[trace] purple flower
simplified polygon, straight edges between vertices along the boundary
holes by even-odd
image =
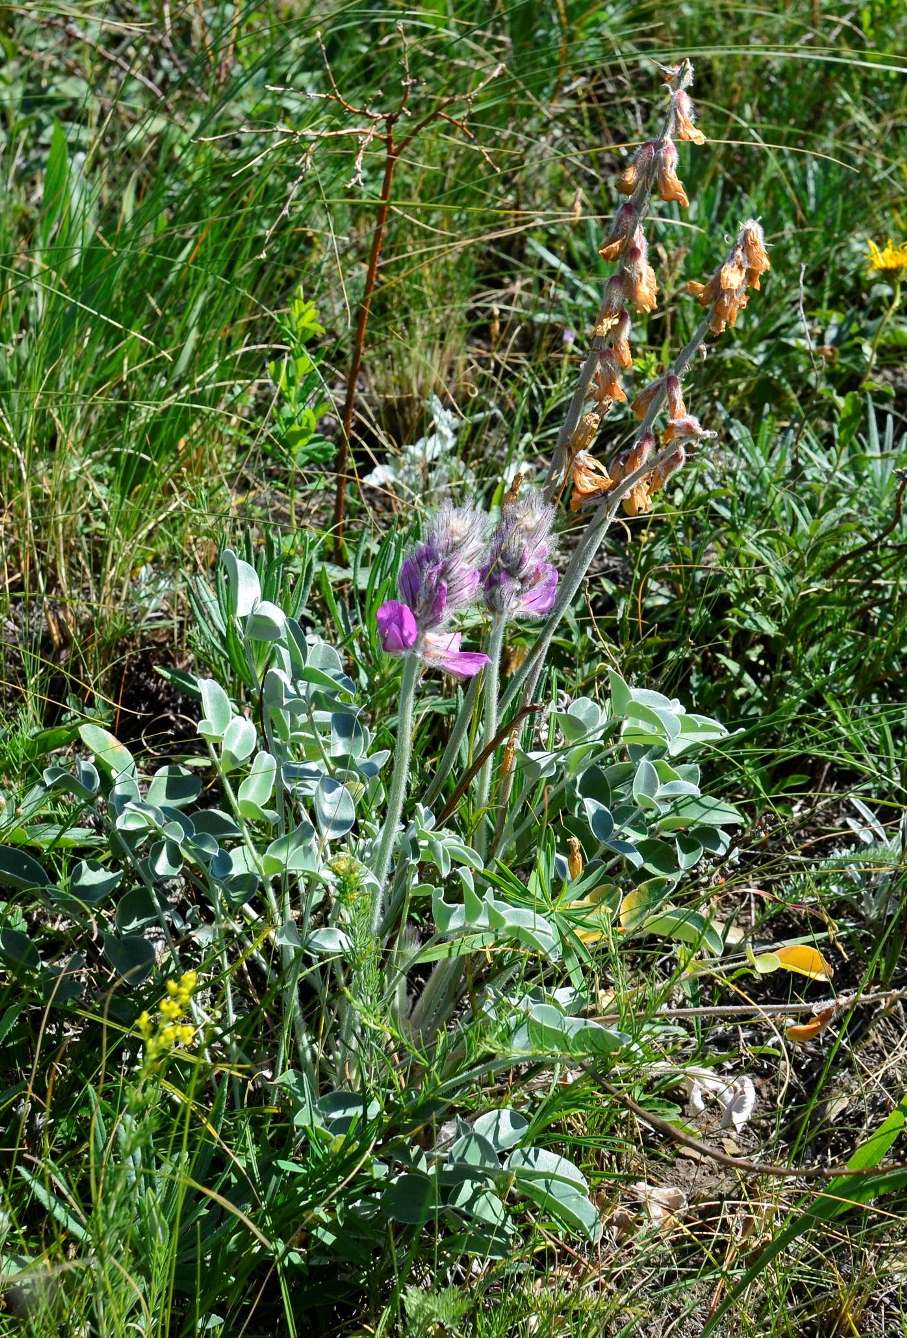
[[[405,604],[392,600],[381,605],[376,616],[383,649],[389,654],[400,654],[413,648],[418,638],[418,629],[412,610]]]
[[[471,678],[489,663],[489,657],[485,653],[460,651],[461,634],[457,633],[442,634],[428,633],[423,638],[420,656],[426,664],[440,668],[460,679]]]
[[[471,507],[457,508],[444,505],[428,527],[425,539],[406,558],[401,567],[398,584],[403,603],[394,599],[382,605],[377,614],[378,628],[384,650],[391,654],[414,653],[426,664],[442,668],[460,678],[472,677],[488,662],[488,657],[478,653],[460,651],[460,635],[443,631],[451,617],[474,600],[480,581],[479,564],[485,545],[487,519]]]
[[[488,559],[481,571],[484,599],[489,610],[511,617],[520,615],[538,617],[550,612],[555,600],[559,574],[548,560],[554,548],[552,533],[554,509],[542,501],[538,494],[530,493],[506,507],[492,541]]]

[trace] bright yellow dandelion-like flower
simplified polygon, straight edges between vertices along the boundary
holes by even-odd
[[[907,242],[896,245],[889,239],[883,248],[872,240],[868,240],[868,260],[870,270],[877,272],[887,272],[907,270]]]

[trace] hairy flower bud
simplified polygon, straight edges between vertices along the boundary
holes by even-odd
[[[645,418],[654,400],[661,392],[664,384],[662,377],[655,380],[641,390],[634,400],[631,407],[634,417],[641,421]]]
[[[649,312],[655,308],[657,300],[657,283],[655,274],[648,260],[648,246],[641,228],[637,228],[633,238],[624,255],[624,274],[627,294],[639,311]]]
[[[681,141],[689,141],[701,146],[705,141],[705,135],[694,123],[695,114],[692,102],[685,90],[679,89],[672,97],[675,123],[675,134],[677,139]]]
[[[649,141],[639,148],[630,164],[626,166],[617,179],[616,184],[617,191],[631,196],[640,182],[650,170],[654,157],[655,149],[655,142]]]
[[[667,137],[658,152],[656,166],[656,175],[659,197],[666,202],[676,202],[685,208],[690,204],[683,185],[677,175],[678,152],[673,141]]]
[[[531,491],[504,510],[501,521],[493,537],[487,560],[481,571],[482,586],[486,605],[493,611],[510,617],[518,615],[542,616],[552,608],[556,596],[558,573],[548,560],[554,549],[552,530],[555,513],[553,507],[543,502],[539,494]]]
[[[681,382],[674,372],[668,372],[664,381],[669,418],[674,419],[683,417],[686,413],[686,409],[683,398]]]
[[[686,453],[682,442],[669,457],[654,468],[648,479],[648,493],[651,498],[663,489],[671,477],[682,468],[686,460]]]
[[[593,388],[596,397],[599,403],[626,402],[627,396],[620,382],[617,357],[611,349],[599,352]]]
[[[616,259],[628,238],[633,234],[637,226],[638,218],[638,211],[632,203],[628,202],[619,207],[615,215],[611,230],[605,241],[599,249],[599,254],[604,261],[612,261]]]
[[[620,316],[614,328],[611,341],[611,348],[617,363],[621,368],[629,368],[632,364],[632,353],[629,338],[631,323],[629,314],[625,311]]]

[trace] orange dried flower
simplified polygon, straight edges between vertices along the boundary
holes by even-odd
[[[745,286],[741,285],[738,289],[723,292],[714,304],[710,328],[712,332],[718,334],[723,333],[727,325],[734,327],[739,311],[746,307],[748,300],[748,296]]]
[[[629,368],[632,364],[632,354],[629,339],[631,324],[629,314],[625,311],[620,317],[614,329],[611,345],[617,364],[624,369]]]
[[[759,276],[770,269],[770,263],[765,246],[763,229],[757,221],[751,219],[746,222],[741,230],[740,243],[747,267],[747,281],[752,287],[759,288]]]
[[[675,201],[683,207],[690,205],[683,185],[677,175],[678,152],[671,138],[667,138],[659,151],[657,161],[657,185],[660,199],[666,202]]]
[[[617,179],[616,188],[620,193],[632,195],[641,179],[650,168],[654,155],[654,143],[648,141],[638,149],[631,163],[626,166]]]
[[[729,257],[719,269],[719,282],[721,290],[736,290],[745,282],[747,265],[743,253],[742,247],[738,244],[734,248]]]
[[[614,481],[605,466],[587,451],[583,450],[577,453],[572,463],[572,482],[573,488],[570,505],[571,512],[577,511],[588,498],[610,491],[614,485]]]
[[[630,449],[622,453],[617,459],[615,473],[615,481],[628,478],[646,463],[654,447],[654,436],[650,432],[644,434]],[[651,508],[648,486],[648,476],[642,475],[622,499],[622,507],[625,513],[631,517],[648,512]]]
[[[687,93],[681,89],[673,94],[673,103],[676,138],[681,141],[687,141],[702,145],[705,141],[705,135],[694,123],[695,114],[692,103]]]
[[[595,373],[594,392],[599,402],[606,401],[627,402],[627,396],[620,382],[617,359],[611,350],[604,350],[599,355],[598,365]]]
[[[599,250],[599,255],[606,261],[612,261],[616,259],[628,238],[633,234],[637,226],[638,212],[634,205],[628,202],[623,205],[617,210],[610,233]]]
[[[637,228],[633,241],[626,250],[624,270],[627,294],[638,311],[650,312],[655,308],[657,300],[657,281],[653,270],[648,260],[648,247],[641,229]]]
[[[641,421],[645,418],[653,401],[663,388],[663,378],[658,378],[640,391],[632,403],[632,412],[637,419]]]
[[[582,416],[570,440],[568,448],[571,452],[580,453],[593,442],[598,432],[603,414],[601,412],[591,411]]]
[[[582,874],[584,865],[582,847],[578,838],[571,835],[568,839],[568,871],[571,879],[578,879]]]
[[[648,491],[650,498],[662,490],[668,481],[686,462],[686,452],[681,442],[672,454],[655,467],[648,479]]]

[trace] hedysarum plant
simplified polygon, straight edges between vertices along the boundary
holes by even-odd
[[[96,764],[48,768],[27,813],[74,796],[107,835],[105,859],[61,860],[53,878],[20,849],[0,850],[0,884],[33,892],[82,925],[86,906],[100,923],[103,957],[94,949],[90,971],[115,970],[123,987],[161,994],[156,974],[181,974],[191,951],[201,979],[224,980],[224,1010],[203,1016],[204,999],[186,997],[207,1054],[227,1053],[231,1075],[273,1072],[271,1099],[292,1107],[292,1146],[273,1174],[319,1166],[305,1219],[324,1256],[348,1228],[386,1244],[381,1222],[450,1225],[455,1253],[506,1254],[515,1232],[509,1209],[513,1195],[594,1242],[602,1228],[582,1172],[546,1148],[528,1146],[530,1099],[519,1075],[560,1065],[664,1063],[664,1035],[653,1042],[631,999],[615,992],[616,1027],[595,1018],[604,959],[596,950],[651,934],[679,945],[678,974],[700,953],[718,970],[725,941],[706,913],[674,901],[700,860],[726,854],[737,810],[702,792],[697,755],[725,736],[723,727],[657,692],[633,688],[611,672],[607,707],[584,696],[549,708],[542,746],[519,747],[552,640],[617,512],[643,513],[709,433],[685,404],[684,373],[707,338],[735,320],[768,264],[759,224],[746,222],[730,253],[695,294],[706,310],[694,335],[669,366],[634,397],[634,437],[597,459],[594,443],[611,405],[630,399],[621,380],[632,369],[631,314],[652,311],[659,295],[644,227],[653,196],[685,205],[674,139],[701,143],[687,93],[692,71],[687,64],[667,73],[669,105],[661,136],[641,146],[618,183],[629,198],[620,207],[602,252],[615,264],[544,487],[508,492],[494,521],[472,506],[442,508],[401,564],[395,594],[373,611],[381,648],[401,670],[393,752],[372,749],[373,733],[337,651],[301,624],[301,597],[261,574],[268,564],[224,552],[217,589],[195,592],[214,664],[231,667],[236,681],[196,680],[206,755],[146,777],[124,747],[96,725],[82,728]],[[411,783],[415,708],[420,677],[441,673],[465,684],[444,751],[433,773]],[[60,973],[20,931],[0,933],[2,959],[60,999],[64,986],[81,989],[85,958]],[[276,1039],[243,1029],[242,991],[252,966],[256,985],[283,1007]],[[555,534],[562,494],[572,484],[571,512],[589,517],[558,573]],[[500,691],[503,640],[515,620],[535,627],[528,655]],[[342,1143],[343,1185],[324,1192],[321,1172]],[[487,1110],[487,1086],[505,1072],[509,1104]]]

